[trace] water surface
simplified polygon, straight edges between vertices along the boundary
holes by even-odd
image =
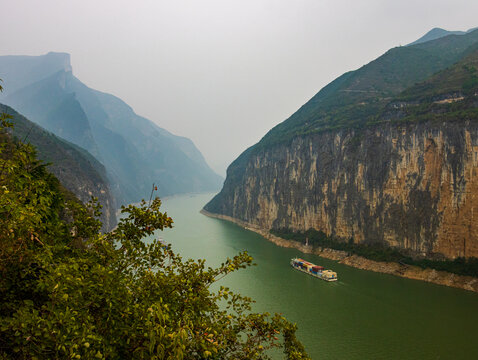
[[[208,266],[217,266],[226,259],[246,249],[258,265],[235,273],[221,280],[221,284],[256,300],[254,311],[280,312],[299,326],[298,335],[313,359],[478,359],[478,294],[463,290],[356,269],[315,255],[303,254],[296,250],[278,247],[255,233],[228,222],[207,217],[199,213],[200,209],[212,198],[213,194],[175,196],[164,200],[163,208],[174,220],[176,226],[161,233],[161,237],[185,258],[205,258]],[[290,259],[297,256],[338,272],[339,282],[329,283],[294,270],[289,264]]]

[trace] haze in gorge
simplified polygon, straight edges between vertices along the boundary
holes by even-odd
[[[224,359],[472,359],[478,357],[478,224],[478,2],[469,0],[367,1],[278,0],[126,1],[0,0],[2,33],[0,45],[0,359],[101,359],[105,358]],[[92,197],[102,205],[102,215],[89,202]]]
[[[329,82],[345,72],[356,69],[393,47],[410,43],[436,26],[448,30],[467,30],[476,26],[475,14],[478,5],[469,0],[447,1],[442,0],[404,1],[321,1],[301,0],[292,2],[284,0],[234,1],[207,0],[199,2],[190,0],[168,1],[72,1],[46,0],[40,4],[25,0],[1,1],[3,35],[0,39],[0,55],[42,55],[52,51],[70,53],[75,76],[89,87],[116,95],[130,105],[136,112],[172,132],[192,139],[214,170],[224,177],[228,165],[246,148],[257,142],[271,128],[284,120]]]

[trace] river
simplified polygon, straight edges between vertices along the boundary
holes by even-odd
[[[453,288],[356,269],[313,255],[302,254],[296,250],[276,246],[255,233],[223,220],[206,217],[198,212],[215,194],[201,194],[172,197],[164,200],[162,209],[174,219],[174,228],[162,232],[160,236],[185,258],[205,258],[208,266],[215,266],[243,250],[247,250],[258,265],[232,274],[220,283],[256,300],[254,311],[280,312],[289,320],[299,325],[298,336],[313,359],[478,359],[478,294]],[[317,279],[295,270],[289,264],[290,259],[297,256],[338,272],[339,282],[330,283]]]

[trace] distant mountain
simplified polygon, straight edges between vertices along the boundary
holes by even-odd
[[[434,28],[428,32],[423,36],[417,40],[407,45],[409,46],[418,44],[437,39],[450,35],[462,35],[466,33],[467,32],[461,31],[450,31],[440,28]]]
[[[15,55],[9,56],[1,56],[0,65],[0,72],[4,87],[7,86],[4,90],[12,93],[30,84],[32,84],[49,76],[52,75],[60,70],[71,71],[70,59],[68,54],[51,52],[42,56],[19,56]]]
[[[149,195],[152,183],[158,184],[160,196],[191,192],[210,191],[219,189],[223,179],[212,171],[199,151],[189,139],[171,134],[147,119],[137,115],[125,102],[115,96],[89,88],[73,75],[68,53],[50,53],[42,56],[0,56],[0,73],[5,90],[0,96],[0,100],[26,115],[30,119],[57,135],[85,149],[104,164],[115,195],[119,203],[135,202]]]
[[[64,187],[71,192],[80,200],[84,203],[88,202],[92,196],[98,197],[99,201],[103,206],[101,219],[104,230],[111,230],[116,224],[116,205],[112,195],[104,166],[100,163],[89,153],[83,149],[58,137],[42,128],[29,120],[8,106],[0,104],[0,113],[7,113],[13,116],[13,121],[14,125],[13,136],[24,142],[34,145],[38,153],[38,158],[50,164],[48,168],[59,180]]]
[[[77,100],[75,94],[67,90],[66,85],[70,72],[58,71],[47,77],[27,85],[13,92],[7,89],[12,82],[12,88],[16,88],[16,82],[4,80],[5,88],[5,93],[3,97],[3,101],[17,110],[36,123],[66,140],[78,145],[96,155],[98,152],[93,134],[91,130],[89,120],[80,104]],[[1,58],[0,59],[0,71],[2,71]]]
[[[474,28],[470,29],[467,31],[450,31],[440,28],[434,28],[428,32],[423,36],[417,40],[407,45],[408,46],[414,45],[434,40],[450,35],[463,35],[478,29],[478,28]]]

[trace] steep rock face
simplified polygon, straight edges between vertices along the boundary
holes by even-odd
[[[208,211],[233,217],[265,229],[280,229],[305,230],[312,228],[323,231],[327,234],[359,243],[382,243],[426,256],[441,255],[448,258],[478,256],[478,223],[474,217],[478,212],[478,124],[469,121],[464,125],[453,122],[419,123],[404,125],[387,124],[360,130],[343,129],[296,138],[290,143],[267,148],[248,156],[247,152],[231,166],[222,192],[204,208]]]
[[[476,176],[478,156],[477,146],[478,92],[478,30],[462,35],[453,35],[407,47],[394,48],[358,70],[344,74],[325,87],[290,117],[272,129],[255,145],[244,152],[229,168],[223,190],[204,208],[211,213],[220,214],[244,221],[265,231],[283,229],[302,231],[312,228],[346,241],[380,244],[404,250],[413,255],[435,258],[478,257],[478,233],[474,218],[478,205],[475,198],[478,190]]]
[[[44,79],[60,71],[71,72],[72,70],[70,59],[70,55],[66,53],[50,52],[42,56],[1,56],[0,61],[1,77],[3,81],[2,85],[9,93],[13,93],[28,85]]]

